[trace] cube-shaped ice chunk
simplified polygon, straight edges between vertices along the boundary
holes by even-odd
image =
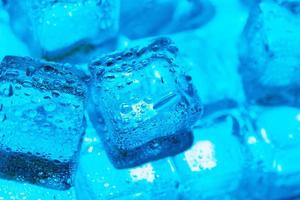
[[[26,1],[10,0],[8,8],[12,21],[12,26],[15,32],[27,43],[34,54],[43,56],[49,59],[53,58],[69,56],[75,52],[82,51],[84,52],[94,48],[103,42],[114,36],[118,30],[119,6],[118,0],[70,0],[60,1],[52,0],[48,1],[30,0]]]
[[[253,119],[255,119],[253,131],[249,132],[246,138],[247,143],[246,143],[252,158],[251,166],[251,170],[248,170],[248,174],[246,183],[244,187],[248,193],[247,195],[255,199],[258,197],[265,199],[297,199],[300,194],[300,186],[299,182],[300,176],[299,148],[300,142],[300,110],[292,107],[283,106],[281,107],[274,107],[270,108],[266,107],[251,107]],[[257,188],[258,183],[261,187]]]
[[[132,39],[154,36],[163,34],[167,34],[195,29],[199,28],[213,17],[214,13],[214,8],[209,0],[141,0],[137,4],[135,0],[121,0],[120,23],[120,29],[121,33]]]
[[[234,196],[234,192],[238,190],[240,182],[242,179],[242,174],[245,161],[243,147],[240,141],[240,131],[237,119],[235,117],[225,114],[209,120],[209,122],[194,130],[194,142],[192,147],[183,153],[174,157],[175,168],[176,168],[182,181],[180,188],[180,192],[184,200],[185,199],[219,199],[232,197]]]
[[[91,200],[114,199],[155,200],[164,199],[176,199],[177,195],[177,189],[179,182],[177,175],[172,162],[168,159],[161,160],[144,164],[140,166],[128,169],[116,169],[110,162],[104,150],[99,144],[99,140],[89,144],[86,149],[84,149],[80,158],[80,162],[75,184],[76,191],[79,199]]]
[[[72,179],[77,161],[77,157],[85,127],[84,110],[84,104],[86,93],[86,88],[83,76],[75,70],[71,70],[71,66],[36,61],[29,58],[17,57],[5,57],[2,62],[0,68],[0,133],[1,137],[0,142],[0,176],[3,178],[19,180],[57,189],[67,189],[72,185],[73,181]]]
[[[0,199],[4,200],[8,199],[15,200],[45,200],[75,200],[76,198],[75,192],[75,188],[73,187],[68,190],[57,190],[43,187],[35,185],[24,183],[19,183],[12,180],[8,180],[2,179],[0,181]]]
[[[255,103],[266,105],[277,105],[281,104],[300,105],[299,93],[300,87],[300,60],[299,56],[300,36],[300,31],[299,26],[300,22],[299,1],[283,1],[279,4],[274,1],[263,1],[252,10],[242,37],[240,48],[241,50],[240,57],[241,63],[239,69],[243,79],[245,92],[249,100]]]
[[[92,79],[90,87],[90,97],[89,112],[94,125],[101,136],[104,142],[109,155],[115,166],[119,168],[130,167],[143,163],[147,161],[178,153],[189,147],[192,141],[192,137],[190,132],[192,124],[198,119],[202,109],[196,92],[192,84],[192,79],[184,70],[184,63],[178,55],[178,50],[169,39],[164,38],[154,40],[151,44],[133,48],[117,53],[105,56],[91,63],[89,67],[92,74]]]
[[[232,44],[232,40],[227,39],[228,36],[222,37],[217,34],[213,36],[211,40],[207,40],[207,34],[212,35],[208,33],[203,35],[196,32],[188,32],[185,33],[169,35],[181,51],[181,55],[185,57],[185,59],[189,61],[187,66],[189,73],[195,81],[194,80],[194,85],[200,97],[204,108],[203,117],[205,117],[221,110],[231,109],[244,101],[244,97],[242,84],[237,67],[238,59],[236,50],[236,46]],[[222,50],[226,47],[226,51]]]

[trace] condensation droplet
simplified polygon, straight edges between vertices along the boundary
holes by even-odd
[[[120,106],[120,112],[123,114],[127,114],[131,112],[132,110],[132,109],[128,104],[122,103]]]
[[[0,95],[2,94],[3,96],[10,97],[13,95],[13,88],[11,84],[7,83],[5,85],[4,83],[1,87]]]

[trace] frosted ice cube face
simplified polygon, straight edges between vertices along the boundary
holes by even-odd
[[[298,51],[300,43],[300,31],[299,27],[300,21],[299,2],[286,1],[281,3],[277,3],[270,1],[266,1],[259,4],[251,13],[242,37],[240,72],[242,76],[247,97],[251,100],[260,104],[269,105],[279,104],[300,105],[299,95],[300,87],[300,59],[298,55]]]
[[[118,0],[81,0],[77,1],[73,0],[64,0],[60,1],[52,0],[44,1],[37,0],[21,1],[13,0],[9,2],[9,8],[11,16],[13,20],[13,27],[18,34],[28,43],[34,53],[38,48],[42,52],[36,52],[46,57],[50,57],[59,55],[64,56],[78,50],[93,48],[93,45],[97,45],[115,35],[118,28],[118,6],[119,8]]]
[[[98,142],[91,143],[81,154],[78,172],[76,178],[76,182],[75,186],[78,198],[88,200],[119,199],[150,200],[157,200],[165,198],[168,199],[176,199],[178,194],[176,192],[179,181],[171,161],[166,159],[148,163],[134,168],[126,169],[116,169],[110,162],[105,152],[101,147]]]
[[[1,64],[0,73],[0,153],[0,176],[9,179],[14,179],[57,189],[68,189],[72,184],[72,178],[75,168],[77,157],[85,127],[84,112],[84,102],[86,90],[85,86],[78,72],[71,71],[70,66],[39,62],[29,58],[15,57],[5,57]]]
[[[239,184],[242,178],[243,169],[245,162],[243,146],[240,142],[240,131],[237,119],[234,117],[226,114],[222,114],[216,118],[214,118],[201,127],[193,130],[194,138],[194,142],[191,148],[173,158],[175,166],[182,181],[180,185],[180,192],[182,196],[182,199],[219,199],[225,196],[229,199],[233,196],[235,191],[239,189]]]
[[[194,32],[186,32],[188,33],[175,34],[170,36],[180,50],[182,55],[189,59],[187,67],[189,72],[194,80],[194,85],[201,99],[201,101],[204,107],[204,111],[202,117],[203,118],[221,110],[231,109],[238,106],[240,103],[245,101],[244,99],[243,88],[240,76],[237,69],[238,58],[236,56],[236,47],[231,40],[225,39],[221,40],[227,42],[222,42],[222,48],[219,48],[221,43],[213,40],[207,40],[205,36],[200,35]],[[240,25],[240,30],[244,27]],[[226,47],[226,51],[222,50]],[[219,36],[216,36],[217,39]]]
[[[256,188],[254,193],[252,188],[248,194],[256,198],[258,197],[266,199],[291,199],[299,197],[300,193],[299,186],[299,174],[300,170],[299,157],[300,147],[299,149],[300,139],[300,112],[299,108],[284,106],[276,107],[250,107],[254,111],[255,123],[254,131],[247,136],[248,147],[253,159],[250,163],[253,165],[254,171],[249,170],[247,180],[248,187]],[[260,188],[257,189],[257,184],[261,184]]]
[[[36,200],[40,199],[55,200],[74,200],[76,199],[75,190],[76,189],[72,188],[68,190],[58,190],[42,187],[35,185],[22,183],[18,183],[14,181],[10,180],[1,179],[0,182],[0,199],[13,199],[17,200],[22,199],[29,199]]]
[[[179,32],[198,28],[211,19],[214,14],[214,9],[209,0],[182,0],[184,1],[176,0],[140,0],[138,5],[135,0],[121,0],[120,25],[120,31],[129,38],[134,39],[158,35]]]
[[[99,133],[103,136],[104,142],[111,159],[116,167],[120,168],[133,166],[150,160],[177,153],[187,148],[191,143],[192,137],[189,132],[191,127],[201,113],[201,106],[196,92],[191,82],[191,77],[183,71],[184,63],[180,61],[180,57],[177,57],[178,50],[169,39],[164,38],[155,40],[153,43],[145,46],[133,48],[126,51],[106,56],[95,61],[89,67],[93,76],[90,91],[91,106],[90,111],[91,119]]]

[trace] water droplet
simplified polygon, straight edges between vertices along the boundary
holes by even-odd
[[[51,97],[47,95],[47,96],[42,97],[45,99],[51,99]]]
[[[69,178],[66,180],[67,184],[71,184],[72,182],[73,181]]]
[[[11,97],[13,94],[13,88],[11,84],[10,83],[6,83],[1,86],[0,95],[2,94],[4,96]]]
[[[120,106],[120,112],[123,114],[127,114],[131,112],[132,110],[130,106],[128,104],[122,103]]]
[[[26,74],[27,76],[31,76],[33,73],[35,69],[33,66],[30,66],[26,68]]]
[[[53,91],[52,94],[53,97],[59,97],[60,95],[61,94],[57,91]]]
[[[54,163],[58,164],[62,163],[60,161],[55,159],[54,162]]]
[[[188,75],[187,76],[186,74],[185,79],[190,82],[192,79],[192,77]]]
[[[39,172],[38,175],[41,176],[45,173],[42,172]]]
[[[53,85],[55,88],[59,88],[63,86],[63,83],[59,80],[55,80],[53,84]]]
[[[103,77],[107,79],[112,79],[116,78],[114,74],[107,74]]]
[[[32,87],[32,82],[27,80],[23,81],[22,85],[24,86],[22,87]]]
[[[5,113],[0,113],[0,121],[2,122],[6,121],[7,117]]]
[[[11,148],[7,147],[6,150],[7,152],[11,152],[13,150]]]
[[[43,67],[43,68],[45,72],[56,73],[58,70],[51,66],[47,65]]]
[[[114,64],[115,60],[113,58],[109,58],[106,62],[106,66],[112,66]]]
[[[22,89],[22,85],[20,84],[15,84],[15,89],[18,90]]]
[[[16,70],[8,70],[6,73],[7,76],[18,76],[19,74],[20,73]]]
[[[40,184],[45,184],[47,182],[43,179],[41,179],[39,180]]]

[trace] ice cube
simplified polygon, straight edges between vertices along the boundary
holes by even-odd
[[[72,188],[69,190],[63,191],[59,190],[55,190],[25,183],[18,183],[14,181],[12,181],[1,179],[0,182],[0,199],[3,200],[9,199],[14,200],[37,200],[41,199],[50,200],[74,200],[76,199],[75,190],[76,189]]]
[[[11,55],[28,56],[29,54],[25,44],[20,41],[19,38],[14,35],[9,25],[9,16],[7,12],[3,7],[2,9],[1,0],[0,3],[0,36],[1,34],[0,41],[1,46],[0,49],[0,61],[7,55]]]
[[[241,49],[240,64],[240,73],[243,79],[244,86],[247,97],[252,102],[264,105],[279,105],[281,104],[299,106],[300,102],[299,96],[300,88],[300,59],[298,55],[298,50],[300,43],[300,31],[299,27],[300,21],[300,16],[299,9],[300,3],[290,3],[288,2],[278,3],[270,1],[262,1],[256,8],[252,10],[242,37],[240,48]]]
[[[235,45],[232,44],[232,40],[225,37],[221,39],[218,32],[214,37],[211,33],[187,32],[189,33],[172,34],[170,36],[180,50],[182,55],[187,61],[187,65],[186,67],[194,80],[194,85],[198,92],[204,107],[203,117],[204,117],[219,111],[236,107],[244,101],[244,94],[240,77],[237,68],[238,59]],[[208,35],[210,35],[211,39],[207,40]],[[222,50],[226,47],[226,51]],[[221,42],[222,48],[220,45]]]
[[[254,198],[254,199],[258,197],[265,199],[296,199],[300,196],[299,183],[299,174],[300,170],[299,155],[300,150],[299,146],[300,142],[299,136],[300,130],[300,110],[296,108],[284,106],[268,108],[266,107],[251,107],[252,116],[254,120],[252,131],[247,134],[245,138],[247,142],[247,146],[252,157],[251,167],[247,174],[244,189],[245,187],[248,192],[246,196]],[[259,183],[260,187],[256,188]]]
[[[130,199],[141,200],[148,199],[157,200],[165,198],[166,199],[176,199],[177,195],[176,189],[179,183],[173,164],[169,159],[166,159],[145,164],[138,167],[127,169],[117,169],[112,166],[104,150],[99,144],[99,140],[90,144],[82,153],[80,160],[76,181],[76,191],[79,199],[93,200],[110,199]]]
[[[103,140],[110,158],[116,167],[121,168],[128,167],[132,167],[145,162],[181,152],[190,146],[192,139],[190,131],[193,124],[200,116],[202,108],[195,90],[192,84],[192,79],[184,70],[184,64],[178,54],[178,50],[168,38],[160,38],[148,45],[143,45],[117,53],[105,56],[92,62],[89,67],[92,74],[92,79],[90,87],[90,95],[89,112],[93,123]]]
[[[241,31],[242,31],[248,15],[244,8],[241,12],[234,12],[234,11],[241,8],[237,2],[224,3],[220,3],[220,5],[216,8],[222,12],[217,13],[211,24],[198,30],[196,30],[171,34],[168,35],[176,44],[180,51],[181,56],[188,61],[185,66],[194,80],[194,86],[196,87],[200,97],[204,106],[204,112],[203,117],[211,114],[219,110],[237,107],[239,104],[244,102],[244,94],[241,79],[239,75],[237,67],[239,62],[238,56],[238,52],[236,47],[236,43]],[[124,42],[123,46],[131,45],[139,42],[140,40],[128,40]],[[234,23],[235,27],[229,33],[226,29]],[[227,10],[222,10],[225,6]],[[227,34],[219,34],[223,32]]]
[[[118,29],[119,8],[119,4],[118,0],[84,0],[76,1],[72,0],[60,1],[53,0],[47,1],[32,0],[26,1],[10,0],[8,8],[12,21],[12,26],[15,31],[28,45],[35,56],[42,56],[50,60],[67,57],[78,52],[87,52],[111,38],[115,35]]]
[[[258,134],[261,135],[262,140],[267,144],[265,148],[270,148],[273,153],[269,156],[271,160],[262,160],[265,165],[265,170],[272,175],[270,183],[272,192],[268,195],[273,199],[290,198],[300,195],[299,185],[299,178],[300,166],[298,157],[300,150],[299,146],[300,142],[299,133],[300,135],[300,109],[284,106],[280,107],[268,108],[260,109],[256,114],[256,125]],[[256,158],[259,155],[255,154]]]
[[[194,142],[192,147],[183,153],[178,155],[173,158],[176,168],[182,181],[180,188],[182,199],[216,199],[232,197],[234,196],[234,192],[239,189],[239,184],[242,178],[242,174],[244,165],[245,164],[244,151],[242,144],[240,141],[241,136],[237,119],[234,117],[226,114],[222,115],[212,119],[202,126],[194,129]]]
[[[163,34],[168,34],[176,32],[184,31],[197,28],[206,23],[209,19],[213,17],[214,13],[214,8],[208,0],[185,0],[181,1],[177,0],[142,0],[137,4],[135,0],[122,0],[121,3],[120,31],[128,37],[134,39]]]
[[[67,189],[71,187],[73,182],[72,178],[76,167],[78,153],[85,127],[84,110],[84,104],[86,93],[86,87],[83,79],[85,78],[75,70],[71,70],[71,66],[37,61],[28,58],[7,56],[2,60],[0,71],[0,133],[1,137],[0,142],[0,176],[3,178],[29,182],[35,184],[58,189]]]

